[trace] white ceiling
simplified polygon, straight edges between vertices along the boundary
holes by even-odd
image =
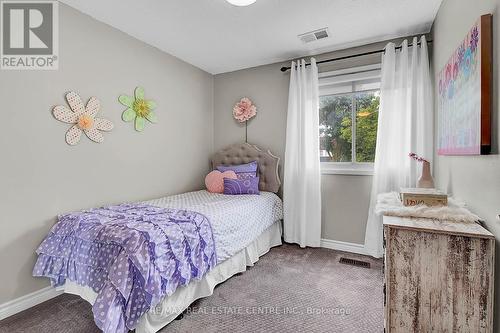
[[[134,37],[158,48],[206,71],[215,74],[287,60],[302,56],[316,54],[393,38],[428,32],[442,0],[259,0],[254,4],[247,7],[236,7],[222,0],[61,0],[65,3]],[[328,26],[331,37],[305,45],[297,38],[299,34]]]

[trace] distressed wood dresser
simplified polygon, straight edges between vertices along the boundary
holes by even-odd
[[[493,313],[494,261],[495,240],[493,235],[478,224],[424,219],[414,219],[384,216],[384,237],[385,259],[384,269],[385,281],[384,287],[385,301],[385,332],[391,333],[408,332],[475,332],[492,332]]]

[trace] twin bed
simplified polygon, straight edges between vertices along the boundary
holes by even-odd
[[[281,185],[278,173],[279,157],[246,143],[233,145],[216,153],[212,159],[212,166],[233,165],[257,161],[260,195],[229,195],[210,193],[205,190],[185,193],[134,204],[127,204],[61,216],[58,223],[38,250],[39,258],[33,275],[50,277],[53,284],[65,292],[78,295],[92,304],[96,324],[105,332],[127,332],[130,328],[139,332],[157,332],[173,320],[197,299],[211,295],[216,285],[251,266],[272,247],[281,245],[283,211],[281,199],[276,195]],[[123,236],[118,240],[105,234],[116,234],[116,229]],[[94,258],[88,258],[90,253],[100,253]],[[82,251],[76,253],[75,247]]]

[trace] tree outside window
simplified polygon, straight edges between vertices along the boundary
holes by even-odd
[[[363,163],[373,163],[375,158],[379,103],[380,99],[378,90],[361,92],[345,94],[320,96],[320,108],[319,112],[320,122],[320,158],[322,162],[340,162]]]

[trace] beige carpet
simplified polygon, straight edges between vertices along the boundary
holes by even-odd
[[[161,331],[162,333],[179,332],[354,332],[383,332],[383,296],[382,292],[383,280],[381,260],[325,249],[302,249],[294,245],[284,245],[273,249],[246,272],[230,279],[216,288],[212,296],[197,301],[190,307],[181,320],[174,321]],[[39,333],[52,332],[84,333],[99,332],[93,322],[90,305],[76,296],[63,295],[0,322],[0,332],[35,332]],[[368,261],[372,264],[370,269],[341,264],[338,263],[341,256]]]

